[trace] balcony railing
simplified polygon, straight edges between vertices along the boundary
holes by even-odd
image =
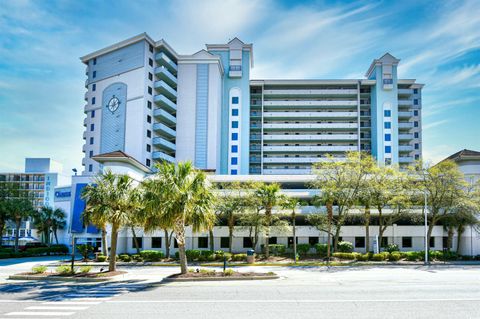
[[[155,117],[169,124],[176,124],[176,119],[175,117],[164,110],[160,109],[155,109],[153,114],[154,116]]]
[[[312,141],[333,140],[357,140],[357,134],[301,134],[295,135],[291,134],[287,135],[283,134],[270,134],[268,135],[264,135],[263,139],[266,141],[272,140],[279,141],[291,141],[289,140],[298,141]]]
[[[155,95],[154,99],[154,103],[155,103],[163,109],[167,110],[171,112],[175,112],[177,111],[177,107],[176,104],[162,94],[158,94],[160,95]]]
[[[163,135],[165,135],[171,138],[172,138],[176,137],[176,133],[175,131],[164,124],[162,123],[154,123],[153,126],[153,130]]]
[[[177,97],[177,93],[172,87],[162,80],[161,80],[154,82],[154,88],[160,93],[164,95],[170,99],[174,101]]]
[[[152,153],[152,158],[156,160],[165,160],[170,162],[174,162],[176,160],[173,157],[166,154],[160,151],[157,151]]]

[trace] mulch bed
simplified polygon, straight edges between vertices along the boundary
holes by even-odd
[[[102,272],[82,273],[78,273],[74,275],[73,276],[68,274],[66,275],[53,272],[37,273],[30,272],[26,272],[15,274],[18,275],[33,276],[40,277],[60,277],[81,278],[96,278],[111,277],[128,273],[125,271],[116,271],[112,272]]]
[[[270,273],[247,272],[231,272],[226,274],[221,271],[210,271],[208,272],[189,272],[185,274],[174,274],[167,277],[168,278],[210,278],[215,277],[213,278],[222,277],[254,277],[271,276],[276,274]]]

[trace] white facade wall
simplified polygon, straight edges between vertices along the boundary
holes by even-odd
[[[208,104],[208,140],[207,169],[216,169],[217,173],[220,169],[220,144],[222,97],[222,76],[218,65],[214,64],[209,64],[209,81]]]

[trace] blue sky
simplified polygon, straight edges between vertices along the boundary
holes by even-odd
[[[174,1],[53,1],[1,0],[0,11],[0,171],[22,170],[25,157],[51,157],[63,163],[66,169],[81,168],[85,69],[78,57],[145,31],[156,40],[163,38],[181,54],[191,54],[203,48],[205,43],[223,43],[236,36],[254,45],[255,66],[251,78],[362,78],[372,60],[388,52],[401,59],[398,75],[403,78],[415,78],[425,85],[423,99],[424,159],[435,162],[463,148],[480,150],[480,1],[374,1],[370,2],[348,1]]]

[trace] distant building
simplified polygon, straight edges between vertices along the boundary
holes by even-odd
[[[480,152],[466,149],[464,149],[451,155],[442,161],[451,160],[455,162],[458,166],[465,176],[466,181],[473,185],[480,180]]]

